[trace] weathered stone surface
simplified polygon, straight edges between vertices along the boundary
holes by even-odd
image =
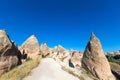
[[[71,57],[69,51],[65,49],[65,48],[60,45],[56,46],[52,49],[52,50],[50,54],[50,57],[54,58],[56,61],[65,63],[65,65],[69,66],[69,61]]]
[[[75,67],[76,66],[77,66],[81,67],[81,60],[83,56],[83,53],[80,53],[76,51],[75,51],[73,52],[72,53],[71,57],[71,61]]]
[[[63,47],[60,45],[59,45],[53,49],[53,51],[55,54],[54,53],[55,58],[57,58],[62,61],[64,61],[64,59],[68,57],[69,56],[70,56],[69,52]]]
[[[15,42],[11,42],[11,41],[8,35],[7,35],[5,30],[0,30],[0,75],[8,71],[14,66],[21,64],[21,53],[20,52],[14,43]]]
[[[46,43],[45,42],[40,46],[40,50],[43,57],[48,56],[46,55],[50,54],[50,51]]]
[[[92,33],[90,40],[87,45],[83,55],[82,62],[82,64],[83,68],[90,72],[92,75],[100,79],[101,80],[115,80],[115,79],[111,71],[110,66],[108,62],[102,49],[101,43],[100,42],[98,38]]]
[[[27,56],[33,59],[37,59],[35,58],[39,57],[40,51],[39,47],[39,43],[37,39],[33,34],[32,36],[31,36],[22,44],[21,49],[22,54],[27,54]]]

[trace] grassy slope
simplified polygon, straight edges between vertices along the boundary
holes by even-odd
[[[110,62],[111,69],[116,72],[120,74],[120,65],[115,63]]]
[[[115,63],[110,62],[111,69],[114,75],[117,79],[115,80],[120,80],[120,65]]]
[[[4,74],[0,77],[0,80],[21,80],[30,73],[33,68],[37,67],[41,59],[39,58],[35,59],[37,60],[30,60],[21,65],[17,67],[16,67],[8,72]]]

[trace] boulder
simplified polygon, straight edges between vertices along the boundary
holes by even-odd
[[[37,59],[35,58],[39,57],[40,51],[39,47],[39,43],[37,39],[33,34],[32,36],[31,36],[24,42],[20,48],[22,49],[20,49],[22,53],[22,55],[28,54],[27,55],[27,57],[29,57],[33,59]]]
[[[11,41],[5,30],[0,30],[0,75],[8,71],[13,67],[18,65],[21,64],[21,54],[14,42]]]
[[[98,38],[92,33],[92,34],[88,43],[84,52],[82,60],[82,67],[89,72],[95,77],[99,79],[100,80],[115,80],[115,78],[112,73],[111,70],[110,66],[106,58],[104,53],[100,42]]]

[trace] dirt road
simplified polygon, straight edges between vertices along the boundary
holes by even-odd
[[[55,61],[51,58],[44,58],[46,59],[42,59],[42,60],[38,67],[34,69],[30,75],[24,79],[22,80],[79,80],[79,79],[68,73],[61,69],[61,66]]]

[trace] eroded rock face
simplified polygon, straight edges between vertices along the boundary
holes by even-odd
[[[63,61],[67,58],[71,56],[70,55],[68,51],[63,47],[60,45],[56,46],[53,50],[54,54],[54,57],[60,59],[58,60]]]
[[[46,55],[50,54],[50,51],[46,43],[45,42],[40,46],[40,50],[43,57],[48,56]]]
[[[69,61],[71,57],[69,51],[65,49],[65,48],[60,45],[56,46],[52,49],[52,50],[50,54],[52,54],[50,56],[58,62],[60,63],[60,62],[65,64],[65,65],[69,66]]]
[[[8,71],[14,66],[21,64],[21,53],[20,52],[14,43],[15,42],[11,42],[11,41],[8,35],[7,35],[5,30],[0,30],[0,75]]]
[[[81,60],[83,56],[83,53],[82,52],[80,53],[76,51],[72,52],[71,58],[71,62],[75,65],[73,66],[77,66],[81,67]]]
[[[83,55],[82,62],[82,67],[88,71],[94,76],[100,79],[101,80],[115,80],[115,79],[111,71],[110,66],[108,62],[102,49],[101,43],[100,42],[98,38],[92,33],[90,40],[87,45]]]
[[[39,57],[40,51],[39,47],[39,43],[37,39],[33,34],[32,36],[31,36],[22,44],[21,49],[22,54],[27,54],[27,56],[33,59],[37,59],[35,58]]]

